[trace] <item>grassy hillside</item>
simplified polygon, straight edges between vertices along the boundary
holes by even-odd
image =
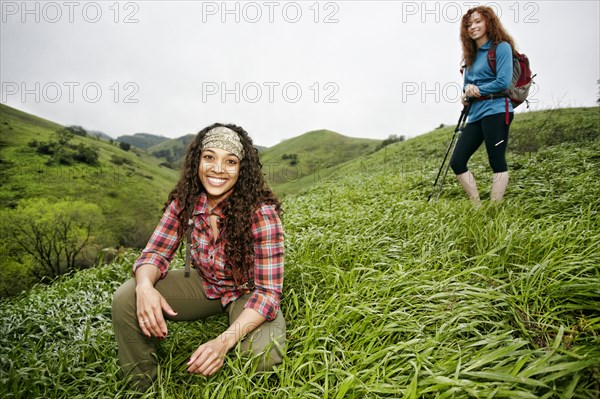
[[[451,178],[437,201],[425,202],[452,130],[443,128],[341,166],[334,175],[299,195],[285,197],[286,275],[282,308],[288,324],[287,356],[282,367],[261,375],[252,374],[252,362],[234,351],[228,355],[222,371],[210,378],[191,376],[185,372],[185,361],[199,344],[214,337],[226,327],[225,316],[191,323],[169,323],[169,337],[159,345],[160,379],[145,398],[455,398],[599,398],[600,392],[600,225],[599,220],[600,108],[556,110],[518,115],[511,130],[511,186],[501,207],[488,204],[475,211]],[[80,272],[51,286],[40,287],[19,298],[0,302],[0,396],[10,398],[99,398],[132,397],[117,375],[116,350],[110,322],[110,302],[113,291],[130,276],[130,267],[138,253],[130,253],[107,266]],[[489,174],[484,155],[480,152],[470,164],[477,178]],[[481,192],[489,185],[481,178]],[[172,267],[183,267],[179,257]]]
[[[194,134],[189,134],[178,138],[166,140],[162,142],[147,148],[147,152],[161,159],[175,169],[180,169],[183,164],[187,150],[189,144],[196,135]]]
[[[76,143],[80,142],[95,147],[99,152],[99,165],[95,166],[79,163],[72,165],[47,165],[48,156],[38,154],[27,145],[33,139],[40,141],[52,139],[56,131],[62,126],[0,104],[0,134],[2,138],[0,157],[2,161],[2,188],[0,192],[0,207],[14,207],[21,198],[42,197],[54,199],[69,197],[77,198],[100,205],[111,222],[115,234],[128,231],[133,234],[131,221],[148,220],[153,226],[156,222],[157,212],[177,178],[177,172],[170,169],[159,166],[157,160],[141,151],[124,151],[117,146],[91,137],[82,137],[76,136],[71,140]]]
[[[125,142],[131,144],[131,145],[141,149],[146,149],[150,147],[169,140],[169,139],[165,137],[147,133],[136,133],[132,135],[127,135],[119,136],[115,141],[121,142]]]
[[[401,179],[405,184],[404,189],[413,199],[426,198],[431,192],[432,186],[448,145],[451,139],[454,126],[438,129],[428,134],[412,138],[404,142],[392,144],[375,153],[365,155],[343,164],[323,170],[315,190],[325,194],[332,184],[356,182],[360,187],[375,178],[384,179],[388,178]],[[600,107],[584,108],[557,109],[545,111],[517,114],[510,130],[508,160],[511,176],[507,195],[509,199],[532,188],[522,182],[523,168],[550,149],[557,145],[575,146],[582,151],[589,149],[598,138],[600,130]],[[482,198],[489,197],[489,188],[491,184],[491,174],[484,145],[475,154],[469,164],[470,169],[478,180]],[[581,162],[568,163],[566,170],[572,173],[561,173],[560,168],[566,166],[548,160],[544,165],[545,170],[536,172],[565,181],[576,177],[572,175]],[[463,199],[464,194],[450,169],[443,191],[443,197]],[[565,183],[553,188],[561,192],[573,186]],[[392,185],[390,189],[395,191],[399,188]],[[587,169],[589,165],[581,166]]]
[[[380,140],[352,138],[327,130],[319,130],[306,133],[300,136],[286,140],[261,152],[261,161],[263,165],[263,170],[269,184],[279,196],[297,192],[301,188],[306,187],[317,181],[322,170],[335,166],[360,156],[374,151],[381,142]]]
[[[144,245],[156,224],[168,192],[178,177],[175,171],[159,166],[156,159],[139,150],[124,151],[114,144],[92,137],[73,136],[71,144],[83,144],[98,150],[99,157],[96,166],[78,162],[69,165],[49,164],[50,156],[40,154],[28,144],[33,140],[40,142],[55,140],[56,133],[62,126],[22,112],[4,105],[0,105],[0,163],[1,169],[0,212],[15,208],[22,199],[45,198],[51,201],[66,199],[77,199],[100,206],[106,222],[96,227],[95,231],[99,236],[99,248],[113,246],[139,247]],[[3,252],[1,265],[3,270],[10,257]]]

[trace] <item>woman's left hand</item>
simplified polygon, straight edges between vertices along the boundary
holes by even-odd
[[[479,89],[476,85],[471,84],[467,84],[465,88],[465,95],[468,97],[480,97],[481,95]]]
[[[214,339],[207,342],[199,346],[197,350],[191,355],[190,359],[187,363],[188,367],[187,372],[208,376],[212,375],[218,371],[224,363],[224,359],[228,351],[235,346],[238,341],[242,339],[245,335],[253,331],[264,322],[266,318],[253,309],[244,309],[227,330]]]
[[[187,371],[191,373],[200,374],[206,376],[212,375],[220,369],[224,363],[224,359],[229,349],[227,341],[223,339],[220,336],[199,346],[197,350],[191,355],[190,359],[187,363],[188,367]]]

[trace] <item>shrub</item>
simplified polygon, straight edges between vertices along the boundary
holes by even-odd
[[[119,142],[119,146],[122,150],[127,151],[129,151],[131,149],[131,145],[129,143],[125,142]]]
[[[79,144],[73,157],[77,161],[85,163],[94,166],[98,164],[98,160],[99,156],[98,151],[94,148],[90,146],[87,146],[83,144]]]
[[[116,165],[121,165],[125,164],[128,165],[132,165],[133,163],[130,159],[126,157],[120,156],[113,154],[111,157],[110,162]]]
[[[74,135],[82,136],[83,137],[87,136],[87,132],[83,127],[79,126],[72,125],[65,128],[67,131]]]
[[[46,276],[52,278],[76,269],[79,254],[95,241],[94,233],[98,225],[102,223],[103,215],[99,206],[81,201],[72,201],[64,200],[53,203],[44,198],[23,199],[17,208],[5,213],[2,226],[3,234],[5,238],[4,244],[8,252],[19,253],[31,258],[33,262],[33,272],[39,280]]]
[[[405,136],[403,135],[397,135],[393,134],[389,136],[388,137],[388,138],[383,140],[376,149],[375,151],[377,151],[389,145],[397,142],[401,142],[405,140]]]
[[[43,155],[53,155],[57,150],[59,146],[57,142],[50,141],[48,142],[41,142],[37,143],[37,152]]]
[[[52,158],[57,163],[61,165],[72,165],[75,161],[74,157],[75,153],[71,150],[65,147],[58,147]]]

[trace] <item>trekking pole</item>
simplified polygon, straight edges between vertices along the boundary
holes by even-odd
[[[432,190],[430,194],[427,199],[428,203],[431,198],[434,192],[443,168],[451,149],[453,145],[458,132],[460,132],[464,127],[470,107],[470,101],[463,108],[460,115],[457,125],[454,131],[441,165],[433,185]],[[444,182],[448,171],[449,163],[448,164],[441,183],[439,187],[438,192],[436,199],[438,199]]]

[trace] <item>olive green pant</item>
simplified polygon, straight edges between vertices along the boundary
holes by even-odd
[[[146,337],[140,329],[136,312],[136,283],[134,277],[124,283],[114,294],[112,305],[112,318],[118,349],[119,362],[125,375],[130,376],[136,389],[145,391],[157,377],[157,362],[154,354],[159,339]],[[219,299],[208,299],[205,294],[201,276],[194,269],[187,278],[182,270],[174,270],[169,272],[165,278],[158,281],[155,286],[171,307],[177,312],[177,316],[170,316],[164,313],[165,319],[176,321],[192,321],[227,312],[229,317],[229,324],[233,323],[244,309],[244,305],[251,295],[244,295],[223,308]],[[282,355],[285,345],[286,323],[280,310],[274,321],[266,321],[242,340],[240,350],[257,356],[259,360],[256,370],[263,371],[268,370],[282,362]]]

